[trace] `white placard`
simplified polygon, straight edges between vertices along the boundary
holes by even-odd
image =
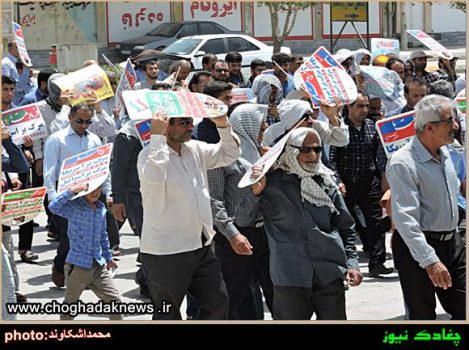
[[[433,52],[435,52],[443,54],[447,59],[451,59],[453,57],[451,53],[449,53],[447,49],[442,45],[430,36],[424,32],[420,30],[407,30],[407,34],[408,33],[426,46]]]
[[[109,143],[65,159],[62,164],[59,178],[58,189],[59,194],[78,184],[87,183],[89,186],[87,191],[83,191],[72,198],[77,198],[87,194],[93,191],[104,183],[110,172],[109,168],[113,144]]]
[[[32,63],[26,48],[24,37],[21,25],[18,24],[14,22],[12,22],[13,28],[13,32],[15,39],[20,57],[22,61],[26,66],[31,67]]]

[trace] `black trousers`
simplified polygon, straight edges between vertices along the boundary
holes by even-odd
[[[343,280],[339,279],[324,286],[318,285],[315,281],[312,288],[278,286],[274,286],[274,309],[275,319],[282,320],[310,320],[315,313],[317,320],[346,320],[345,295],[345,290]]]
[[[412,257],[409,249],[398,232],[395,231],[392,238],[392,247],[395,266],[398,270],[404,299],[408,308],[410,320],[432,320],[436,319],[436,303],[435,292],[444,310],[451,315],[453,320],[464,320],[466,316],[466,253],[464,244],[460,235],[456,233],[451,240],[445,241],[439,241],[427,238],[427,242],[435,249],[436,254],[449,271],[452,281],[452,287],[445,290],[434,286],[429,277],[425,269],[421,268],[416,261]]]
[[[141,253],[141,259],[150,292],[155,308],[153,320],[181,320],[180,307],[185,295],[189,292],[198,300],[200,308],[199,315],[199,320],[223,320],[228,318],[228,294],[221,273],[220,264],[211,247],[210,246],[191,251],[177,254],[163,255],[156,255]],[[165,314],[158,311],[164,300],[165,304],[171,304],[170,312]]]
[[[368,243],[363,245],[368,247],[370,254],[369,267],[371,267],[382,264],[386,261],[385,232],[381,224],[382,209],[379,204],[381,195],[380,180],[376,177],[372,177],[371,179],[358,182],[349,182],[345,179],[343,179],[347,192],[344,199],[349,212],[353,212],[353,206],[358,205],[363,213],[366,223],[366,236],[364,239]]]
[[[263,227],[258,228],[252,227],[237,228],[249,241],[253,247],[252,251],[253,255],[239,255],[234,252],[228,240],[222,234],[217,233],[215,248],[215,253],[220,261],[223,276],[228,292],[230,298],[229,309],[229,319],[239,319],[238,310],[243,299],[247,292],[250,292],[250,281],[254,278],[262,288],[268,308],[272,313],[273,309],[273,285],[270,277],[269,260],[269,251],[266,233]],[[248,319],[257,319],[255,307],[253,307],[253,315]]]
[[[19,226],[18,234],[19,238],[18,245],[18,250],[22,251],[23,250],[31,250],[32,246],[33,237],[34,231],[34,225],[33,220],[29,221],[29,222]],[[18,178],[22,183],[21,189],[26,189],[31,188],[30,174],[28,171],[27,173],[19,174]]]

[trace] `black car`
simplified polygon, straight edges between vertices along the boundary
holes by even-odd
[[[117,45],[118,51],[123,57],[134,56],[146,49],[152,49],[161,50],[178,39],[189,36],[204,34],[236,34],[242,32],[236,31],[232,31],[217,23],[209,21],[183,21],[181,22],[163,23],[159,25],[154,29],[142,36],[124,41]]]

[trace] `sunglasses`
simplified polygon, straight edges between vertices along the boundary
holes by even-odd
[[[178,118],[179,120],[178,119],[177,123],[175,119],[171,119],[170,122],[171,124],[186,127],[193,124],[193,118]]]
[[[449,117],[447,120],[443,120],[430,122],[428,123],[435,124],[444,123],[450,125],[452,125],[455,120],[453,117]]]
[[[81,119],[74,119],[75,123],[77,123],[79,125],[84,125],[82,124],[91,125],[93,121],[91,120],[87,120],[85,121]]]
[[[224,72],[229,72],[229,69],[220,69],[222,68],[214,70],[219,73]]]
[[[323,146],[316,146],[312,147],[306,146],[296,146],[290,145],[290,146],[299,150],[301,152],[299,153],[307,154],[314,150],[315,153],[319,153],[323,151]]]

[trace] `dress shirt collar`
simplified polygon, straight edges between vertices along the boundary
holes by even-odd
[[[416,152],[416,154],[417,158],[420,163],[424,163],[434,159],[430,152],[426,149],[417,136],[415,136],[412,141],[412,146]],[[441,158],[439,162],[443,163],[447,157],[447,155],[444,149],[444,147],[440,147],[439,151]]]
[[[67,136],[70,135],[75,135],[79,137],[81,137],[80,135],[76,133],[76,131],[72,128],[70,124],[67,127]],[[85,131],[84,135],[82,136],[87,137],[89,133],[87,132],[89,131]]]
[[[18,60],[16,57],[9,53],[8,56],[10,60],[14,63],[16,63]]]

